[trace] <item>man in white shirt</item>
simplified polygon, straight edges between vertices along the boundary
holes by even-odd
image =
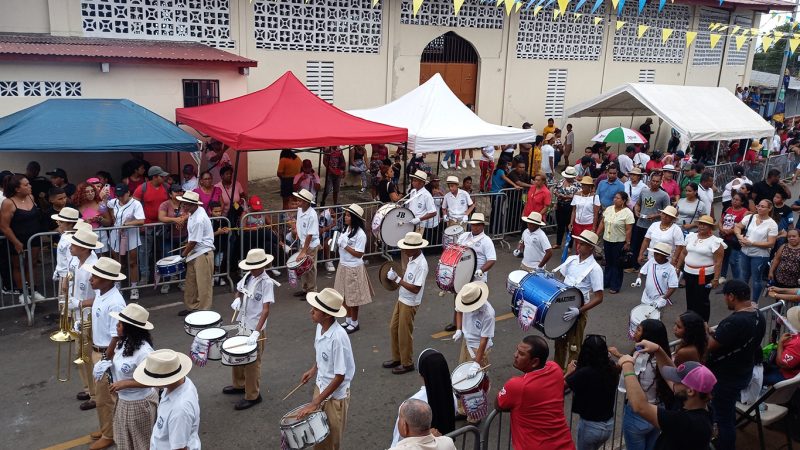
[[[554,166],[555,150],[552,144],[555,142],[555,133],[548,133],[545,137],[541,150],[542,155],[541,168],[542,172],[546,175],[548,182],[553,180]]]
[[[299,420],[308,414],[321,408],[326,413],[330,430],[328,437],[322,442],[313,447],[318,450],[337,450],[344,447],[341,442],[346,422],[350,398],[350,385],[356,370],[349,336],[336,319],[347,315],[343,297],[336,289],[326,288],[321,292],[309,292],[305,299],[311,306],[311,320],[317,324],[314,344],[315,354],[315,364],[301,376],[301,383],[305,384],[316,375],[313,400],[296,414]]]
[[[74,226],[79,220],[79,212],[73,208],[69,207],[64,207],[56,214],[52,214],[51,219],[55,221],[58,227],[57,230],[61,235],[56,248],[56,265],[52,277],[53,281],[58,282],[59,288],[59,294],[66,295],[66,279],[68,272],[68,265],[71,257],[70,252],[71,241],[63,238],[74,232]]]
[[[644,290],[641,299],[642,304],[654,306],[660,309],[671,303],[671,298],[679,284],[679,280],[676,269],[669,262],[672,252],[672,246],[666,243],[660,242],[648,250],[652,253],[653,259],[649,260],[642,265],[640,272],[646,279],[644,283]],[[641,279],[639,277],[633,285],[638,286],[642,284]]]
[[[429,228],[433,226],[433,218],[437,215],[436,207],[431,193],[424,187],[427,181],[427,173],[418,169],[415,173],[410,175],[412,188],[409,192],[408,196],[409,198],[406,202],[406,206],[413,212],[415,217],[411,219],[411,223],[422,228]]]
[[[470,232],[460,235],[457,243],[471,248],[475,251],[476,257],[476,269],[472,281],[488,282],[488,272],[494,265],[497,260],[495,246],[491,239],[484,232],[485,226],[489,223],[485,219],[483,213],[473,213],[471,217],[467,222],[470,226]]]
[[[566,134],[564,138],[564,146],[563,155],[565,164],[564,166],[565,168],[570,166],[569,157],[574,149],[574,135],[573,128],[572,124],[567,123],[566,128]]]
[[[706,205],[708,205],[709,211],[709,215],[713,218],[715,218],[713,203],[714,201],[715,188],[714,183],[714,175],[710,172],[703,172],[701,176],[701,180],[698,186],[699,188],[697,194],[698,198]]]
[[[396,244],[405,255],[408,261],[403,275],[397,274],[392,268],[387,275],[388,279],[399,284],[398,300],[395,305],[390,323],[390,331],[392,358],[381,365],[385,368],[391,368],[393,374],[402,374],[414,371],[413,356],[413,338],[414,318],[423,296],[425,280],[428,273],[428,265],[422,253],[422,249],[428,246],[428,241],[423,239],[419,233],[410,232]]]
[[[540,213],[535,211],[530,213],[527,217],[522,217],[522,221],[527,222],[527,229],[523,231],[518,247],[514,252],[514,256],[518,256],[522,252],[523,259],[519,269],[529,272],[533,272],[534,270],[544,268],[549,260],[552,256],[552,247],[547,236],[541,228],[545,224]]]
[[[178,197],[183,213],[189,215],[187,222],[188,237],[186,246],[181,253],[182,257],[186,259],[186,274],[184,296],[184,303],[187,309],[178,314],[184,316],[194,311],[212,309],[214,258],[214,236],[211,222],[200,200],[197,192],[189,191]]]
[[[257,248],[249,251],[245,259],[239,262],[239,269],[250,272],[237,283],[237,294],[231,306],[239,320],[241,332],[248,335],[247,345],[257,345],[257,358],[251,364],[232,366],[232,385],[223,388],[222,393],[231,395],[244,394],[244,398],[234,405],[235,410],[242,410],[247,409],[261,402],[262,398],[260,393],[261,366],[265,343],[261,339],[266,338],[265,330],[270,310],[270,305],[275,302],[274,293],[274,281],[267,275],[266,268],[274,260],[273,256],[268,254],[263,249]]]
[[[185,164],[182,170],[182,174],[183,176],[181,186],[184,191],[191,191],[197,188],[199,184],[199,181],[196,175],[194,166],[191,164]]]
[[[301,290],[293,294],[296,297],[304,298],[307,293],[316,291],[317,271],[316,264],[318,251],[321,244],[319,233],[319,218],[316,212],[311,206],[315,204],[313,195],[306,189],[303,189],[298,192],[294,192],[293,195],[298,201],[298,207],[296,219],[296,237],[300,244],[300,250],[296,261],[300,261],[304,258],[311,258],[312,264],[308,270],[300,276]]]
[[[651,158],[646,152],[646,151],[643,147],[642,150],[634,155],[633,160],[634,166],[638,167],[643,170],[645,170],[647,165]]]
[[[732,192],[738,192],[740,187],[745,184],[754,184],[745,174],[744,168],[740,165],[733,166],[733,172],[734,178],[726,184],[721,195],[722,207],[722,215],[730,205],[732,200]]]
[[[428,403],[417,399],[408,399],[402,403],[399,410],[398,425],[398,429],[403,439],[395,446],[389,450],[456,450],[453,440],[446,436],[434,436],[431,431],[432,415],[432,410]]]
[[[448,176],[446,180],[448,191],[444,196],[441,208],[443,217],[446,221],[448,227],[460,223],[465,222],[474,209],[475,205],[469,194],[465,191],[459,188],[459,179],[455,176]]]
[[[620,177],[627,177],[629,173],[634,166],[633,158],[636,153],[636,148],[632,145],[628,145],[626,148],[625,153],[618,156],[617,160],[619,168]],[[644,169],[642,166],[641,168],[643,171]]]
[[[111,363],[118,338],[117,331],[117,320],[110,315],[111,312],[121,312],[125,307],[124,299],[114,284],[119,281],[125,280],[126,276],[120,273],[121,265],[115,260],[106,257],[102,257],[92,264],[83,264],[82,269],[91,273],[90,284],[96,295],[94,299],[80,301],[77,308],[91,307],[92,321],[92,362],[94,363],[93,374],[96,381],[96,400],[97,412],[100,424],[101,437],[90,446],[90,450],[97,450],[109,447],[114,444],[113,433],[113,417],[115,406],[115,400],[109,389],[109,379],[105,375],[107,369],[111,367]],[[77,238],[83,242],[82,235],[83,230],[79,230],[72,238],[74,244]]]
[[[599,239],[596,233],[585,229],[579,236],[572,236],[577,245],[577,255],[570,256],[563,264],[553,271],[563,273],[565,285],[573,286],[581,291],[583,295],[583,303],[579,308],[571,307],[564,315],[563,319],[568,322],[577,319],[577,323],[572,326],[566,335],[555,340],[555,346],[554,361],[565,371],[570,361],[576,360],[583,341],[588,311],[602,303],[603,299],[603,270],[594,258],[594,250]]]
[[[142,385],[154,387],[163,387],[150,442],[150,450],[173,450],[178,449],[201,450],[201,443],[199,436],[200,412],[198,393],[195,385],[187,376],[192,367],[192,361],[188,356],[169,349],[155,350],[148,354],[143,364],[139,365],[134,372],[134,380]]]

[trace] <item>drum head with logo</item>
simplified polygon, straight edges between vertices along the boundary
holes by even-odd
[[[565,314],[570,307],[580,308],[583,302],[583,294],[579,289],[573,287],[569,287],[561,291],[554,297],[550,303],[545,317],[540,325],[542,330],[546,337],[553,339],[560,337],[567,333],[577,319],[577,317],[570,321],[563,321],[564,312]]]
[[[386,213],[380,228],[380,237],[383,242],[392,247],[396,247],[398,242],[403,239],[408,232],[414,231],[415,226],[411,221],[415,216],[410,210],[404,207],[396,207]]]
[[[471,369],[480,370],[480,365],[476,362],[470,361],[461,364],[456,367],[451,376],[451,382],[453,389],[457,392],[464,392],[469,391],[479,386],[485,376],[484,372],[479,371],[475,377],[469,379],[468,375]]]
[[[455,292],[458,293],[467,283],[471,282],[477,267],[477,258],[473,249],[465,247],[460,259],[456,265],[454,271],[454,278],[453,287]]]

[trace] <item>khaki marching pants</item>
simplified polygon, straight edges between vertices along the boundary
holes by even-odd
[[[327,416],[330,432],[329,436],[321,443],[314,446],[314,450],[338,450],[342,448],[341,441],[346,426],[347,414],[349,408],[350,392],[348,388],[346,397],[338,400],[329,397],[322,408]],[[315,384],[314,393],[314,398],[320,394],[319,387]]]
[[[113,420],[116,398],[110,391],[109,386],[108,376],[104,375],[99,381],[96,381],[96,407],[102,438],[113,439]],[[92,351],[92,363],[91,367],[102,359],[102,355],[96,351]]]
[[[213,251],[209,251],[188,262],[185,281],[184,300],[185,305],[188,310],[210,310],[212,306],[214,261]]]
[[[257,343],[258,348],[257,353],[257,359],[250,364],[234,366],[232,368],[232,375],[233,387],[237,389],[245,388],[245,399],[253,401],[260,396],[260,384],[262,357],[265,347],[265,341],[261,341]],[[265,330],[262,330],[258,339],[264,338],[266,335]]]
[[[587,312],[579,313],[578,318],[576,322],[566,335],[555,340],[555,346],[554,361],[565,371],[570,361],[577,360],[584,337],[585,328],[587,323]]]
[[[409,366],[413,365],[413,324],[415,315],[418,307],[411,307],[397,300],[395,305],[389,327],[391,343],[392,361],[400,361],[403,366]]]
[[[316,283],[317,279],[317,263],[319,247],[315,247],[313,248],[309,248],[307,256],[312,259],[312,264],[309,270],[301,275],[300,280],[300,284],[303,291],[308,292],[317,292],[317,287]]]

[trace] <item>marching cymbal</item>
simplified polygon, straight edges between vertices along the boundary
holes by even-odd
[[[385,261],[381,266],[379,270],[379,281],[382,286],[386,289],[390,291],[396,291],[399,287],[398,283],[395,282],[388,279],[388,273],[390,269],[394,269],[396,272],[402,276],[402,268],[400,262],[396,261]]]

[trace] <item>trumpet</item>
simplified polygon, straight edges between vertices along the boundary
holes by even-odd
[[[86,355],[86,345],[91,337],[92,317],[91,310],[89,310],[88,314],[84,315],[84,310],[91,308],[78,309],[80,320],[80,332],[77,333],[78,337],[78,346],[79,350],[78,352],[79,356],[73,362],[74,364],[79,366],[90,362],[90,355]]]
[[[74,322],[74,318],[70,310],[67,296],[64,293],[59,296],[59,306],[61,310],[59,320],[59,330],[50,335],[50,340],[57,344],[56,378],[61,382],[69,381],[71,377],[71,364],[67,363],[66,367],[62,367],[62,347],[66,344],[67,348],[65,361],[70,361],[72,353],[72,343],[76,338],[77,333],[73,330]],[[74,279],[74,272],[69,272],[66,278],[66,283],[68,287],[69,281]],[[74,283],[73,284],[73,295],[74,293]]]

